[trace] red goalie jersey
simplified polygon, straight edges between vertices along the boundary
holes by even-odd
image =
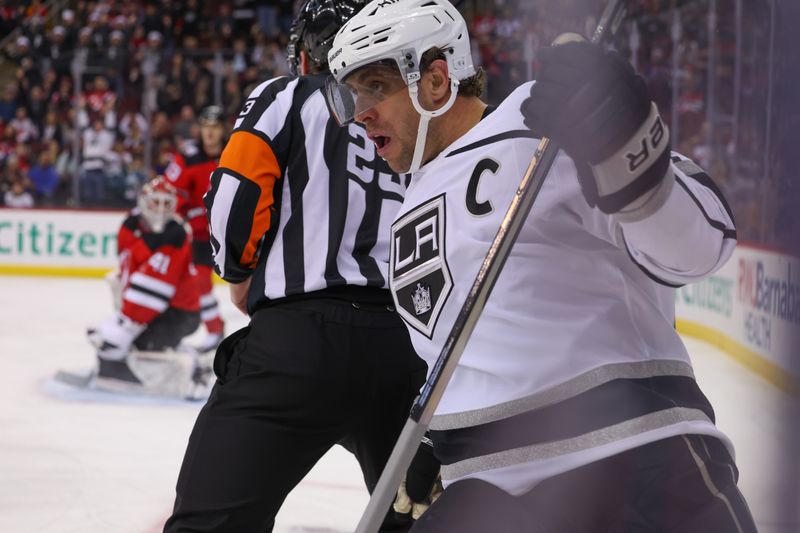
[[[199,292],[196,279],[196,272],[192,262],[191,238],[182,224],[175,220],[170,220],[159,233],[150,231],[138,209],[134,209],[124,222],[118,233],[118,247],[120,262],[120,282],[122,289],[122,313],[135,322],[147,324],[170,307],[193,312],[199,312]]]

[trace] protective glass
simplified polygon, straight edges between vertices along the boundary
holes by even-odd
[[[399,91],[404,90],[407,86],[394,62],[390,64],[380,63],[368,65],[357,70],[347,76],[343,82],[339,82],[331,75],[326,81],[325,92],[329,107],[334,117],[340,126],[348,124],[356,120],[358,116],[370,110]]]

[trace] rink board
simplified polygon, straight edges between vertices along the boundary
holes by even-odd
[[[117,262],[117,232],[126,215],[126,211],[51,209],[14,209],[0,208],[0,273],[19,275],[55,275],[99,277],[115,267]]]
[[[718,346],[749,368],[786,392],[800,396],[800,359],[796,350],[800,343],[800,259],[777,251],[755,246],[739,244],[732,257],[723,268],[703,282],[682,287],[676,291],[676,314],[679,331],[705,340]]]

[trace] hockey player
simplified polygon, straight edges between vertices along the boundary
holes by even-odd
[[[175,185],[179,192],[179,201],[178,212],[191,225],[193,240],[192,244],[193,261],[198,272],[198,280],[200,292],[201,317],[208,334],[196,347],[199,352],[206,352],[214,349],[222,339],[224,334],[224,323],[220,314],[218,304],[213,292],[213,263],[208,224],[203,198],[209,188],[210,175],[217,167],[220,155],[225,145],[225,128],[223,112],[220,106],[211,106],[204,108],[200,113],[198,119],[200,127],[200,147],[190,144],[184,149],[184,153],[176,156],[165,171],[166,177]]]
[[[328,55],[334,79],[328,86],[329,102],[341,122],[359,121],[395,172],[414,171],[402,208],[392,226],[390,284],[397,308],[408,325],[416,351],[431,365],[437,358],[542,134],[563,146],[508,259],[438,407],[430,431],[445,484],[444,493],[414,526],[413,532],[617,532],[640,531],[694,533],[702,531],[755,532],[755,526],[737,484],[731,441],[714,425],[714,411],[694,380],[690,359],[674,327],[674,287],[702,279],[726,263],[736,243],[732,214],[711,179],[690,160],[669,150],[669,135],[641,80],[621,57],[584,42],[567,44],[544,52],[537,82],[523,84],[495,109],[487,108],[474,92],[481,76],[474,71],[464,18],[445,0],[375,0],[341,28]]]
[[[332,445],[340,443],[355,454],[370,492],[375,485],[427,371],[425,365],[414,352],[406,328],[396,312],[387,286],[389,225],[402,202],[407,177],[396,174],[378,157],[363,128],[355,125],[344,131],[330,117],[322,90],[327,74],[327,52],[336,30],[364,4],[361,0],[309,0],[304,4],[292,30],[289,58],[300,77],[271,79],[259,85],[245,101],[206,195],[216,270],[229,283],[233,302],[252,319],[249,326],[228,336],[217,349],[214,366],[218,379],[190,437],[178,481],[175,507],[163,530],[167,532],[205,531],[272,532],[274,519],[287,495]],[[409,523],[389,514],[383,531],[406,531]]]
[[[98,366],[97,385],[105,389],[159,393],[187,388],[190,376],[171,371],[152,377],[152,372],[143,370],[131,355],[131,349],[135,347],[140,352],[161,352],[177,348],[183,338],[196,330],[199,325],[199,298],[196,286],[196,272],[192,264],[191,237],[181,220],[176,218],[177,190],[161,176],[144,185],[138,197],[137,207],[125,219],[118,233],[120,305],[117,313],[89,332],[90,341],[97,347]],[[187,367],[175,361],[174,365],[161,365],[162,369]],[[188,383],[165,383],[184,378]]]

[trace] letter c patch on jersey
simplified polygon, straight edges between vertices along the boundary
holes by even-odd
[[[390,287],[398,312],[405,321],[415,329],[429,338],[432,338],[436,322],[453,285],[445,254],[445,195],[440,195],[415,208],[398,219],[392,226],[390,253]]]

